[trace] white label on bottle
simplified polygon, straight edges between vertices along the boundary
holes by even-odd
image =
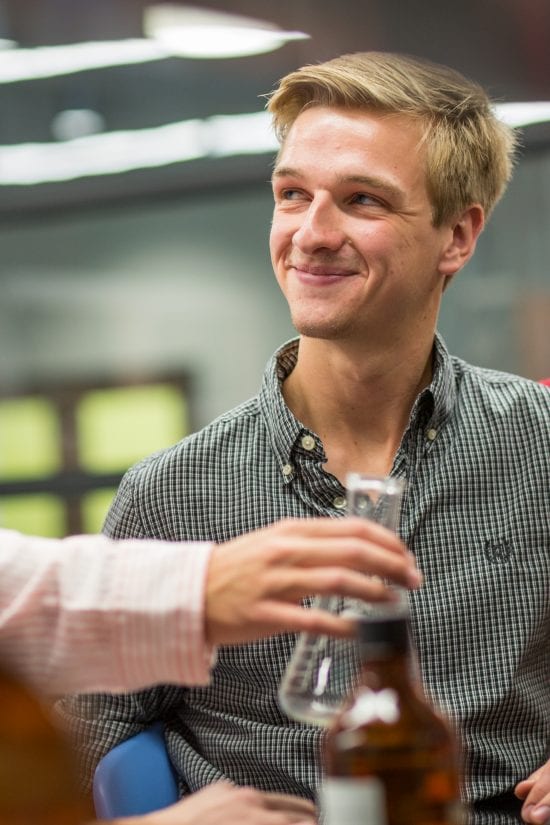
[[[321,825],[387,825],[385,791],[383,783],[375,777],[362,777],[357,779],[351,778],[329,778],[325,780],[319,791],[319,803],[321,811]]]

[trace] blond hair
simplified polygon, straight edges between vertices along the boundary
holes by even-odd
[[[275,91],[269,96],[268,109],[273,116],[273,123],[278,138],[282,144],[294,121],[304,109],[316,106],[325,106],[408,116],[419,121],[423,129],[423,141],[426,147],[426,176],[428,192],[434,209],[433,222],[436,227],[457,216],[472,204],[481,204],[487,217],[504,192],[512,172],[516,139],[513,130],[497,119],[490,99],[481,87],[450,68],[407,56],[380,52],[366,52],[345,55],[317,65],[308,65],[284,77]]]

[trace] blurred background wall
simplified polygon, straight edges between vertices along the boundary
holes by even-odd
[[[246,3],[237,1],[194,5],[245,14],[312,35],[266,55],[204,61],[177,56],[140,65],[0,83],[0,173],[7,176],[0,189],[0,524],[57,536],[78,529],[98,529],[121,473],[133,461],[199,427],[257,391],[264,364],[276,346],[294,334],[271,270],[267,245],[271,208],[269,172],[273,151],[179,162],[161,167],[22,185],[9,180],[10,148],[24,143],[59,144],[51,124],[60,111],[85,110],[100,114],[102,132],[151,127],[191,118],[262,111],[261,93],[269,91],[281,75],[301,64],[362,48],[400,50],[449,63],[483,83],[500,101],[550,101],[550,58],[540,45],[541,31],[550,31],[549,4],[508,0],[463,5],[455,19],[452,5],[418,0],[409,3],[342,0]],[[522,127],[522,153],[510,188],[481,238],[476,256],[447,291],[439,325],[453,353],[475,363],[536,378],[550,374],[550,130],[545,122]],[[0,2],[0,34],[20,49],[83,41],[139,38],[145,3],[47,0]]]

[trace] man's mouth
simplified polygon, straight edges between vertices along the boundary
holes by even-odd
[[[287,268],[294,269],[299,272],[318,277],[344,277],[351,276],[357,273],[356,269],[339,265],[329,264],[315,264],[290,261],[287,264]]]

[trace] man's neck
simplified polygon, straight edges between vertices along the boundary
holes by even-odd
[[[368,348],[358,350],[342,343],[302,337],[296,366],[283,384],[283,394],[287,404],[295,416],[322,439],[327,457],[326,469],[344,482],[346,473],[352,471],[384,475],[389,472],[409,419],[411,410],[418,393],[431,383],[433,338],[407,346],[406,351]]]

